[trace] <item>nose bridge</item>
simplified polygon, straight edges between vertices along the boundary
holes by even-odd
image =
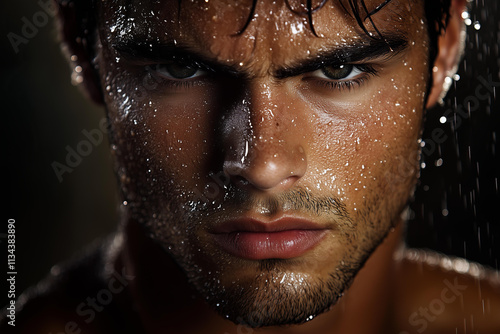
[[[257,80],[251,84],[249,89],[252,105],[252,109],[251,118],[256,125],[259,124],[264,128],[275,119],[280,118],[281,115],[277,113],[277,112],[281,105],[279,98],[279,93],[277,88],[271,86],[271,83],[261,80]]]
[[[281,88],[263,80],[257,81],[249,83],[243,102],[239,104],[240,110],[234,110],[240,117],[232,116],[239,120],[230,127],[233,131],[232,142],[228,147],[224,164],[225,171],[232,177],[261,190],[269,190],[275,188],[289,187],[305,173],[306,163],[305,152],[301,144],[290,131],[290,120],[294,115],[287,115],[287,100],[285,94]],[[241,129],[238,125],[244,125]],[[241,115],[246,115],[242,119]]]
[[[283,115],[286,102],[277,88],[272,87],[270,83],[263,81],[258,81],[251,85],[250,94],[249,119],[252,131],[251,145],[249,149],[252,154],[254,159],[257,158],[265,159],[269,156],[273,157],[285,154],[294,146],[288,137],[286,130],[290,130],[287,126],[285,119],[287,115]]]

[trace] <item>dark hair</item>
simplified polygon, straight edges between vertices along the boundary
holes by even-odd
[[[97,20],[96,9],[96,0],[58,0],[60,7],[64,9],[66,6],[73,7],[75,17],[78,27],[77,37],[78,37],[92,56],[93,48],[95,44],[95,32]],[[450,14],[449,15],[451,0],[425,0],[425,12],[428,30],[430,45],[429,56],[431,69],[438,49],[437,43],[439,35],[443,32],[447,24]],[[382,9],[393,0],[381,0],[381,4],[371,11],[368,10],[364,0],[337,0],[343,8],[353,16],[363,31],[373,39],[384,38],[373,23],[372,16]],[[305,4],[301,4],[298,9],[292,7],[289,0],[284,0],[287,7],[293,12],[299,15],[305,15],[308,19],[309,28],[313,34],[317,36],[313,22],[312,14],[323,7],[327,0],[320,0],[319,5],[313,7],[312,0],[306,0]],[[246,30],[253,18],[255,10],[258,0],[252,0],[252,5],[247,19],[244,25],[236,34],[241,34]],[[365,24],[367,21],[371,23],[376,33],[375,35],[369,33]],[[179,13],[180,13],[182,0],[178,0]]]
[[[437,53],[437,41],[439,36],[444,30],[447,24],[450,14],[449,12],[451,4],[451,0],[425,0],[425,13],[428,26],[428,31],[430,42],[430,65],[431,68]],[[358,24],[365,33],[372,38],[376,39],[378,38],[383,39],[383,36],[377,28],[371,17],[376,14],[393,0],[384,0],[373,10],[369,11],[364,0],[338,0],[343,9],[354,17]],[[294,9],[290,4],[289,0],[284,0],[287,7],[296,14],[307,16],[309,27],[312,33],[317,37],[313,22],[312,14],[322,8],[328,0],[321,0],[318,6],[313,7],[312,0],[306,0],[306,3],[301,6],[302,11],[298,9]],[[246,30],[253,18],[255,10],[258,0],[253,0],[249,15],[243,27],[239,30],[237,34],[241,34]],[[368,32],[364,22],[369,21],[377,34],[374,36]],[[179,0],[179,11],[181,0]]]

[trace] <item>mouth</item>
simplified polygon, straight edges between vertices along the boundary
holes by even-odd
[[[275,259],[288,259],[298,257],[315,247],[324,237],[328,229],[308,220],[293,218],[282,218],[268,223],[253,219],[243,219],[229,220],[223,223],[212,232],[213,239],[223,250],[232,255],[240,258],[252,260]]]

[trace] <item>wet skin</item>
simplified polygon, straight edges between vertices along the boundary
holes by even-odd
[[[19,332],[67,332],[70,321],[92,333],[120,327],[119,332],[232,333],[248,332],[275,333],[348,333],[459,332],[496,332],[499,326],[492,315],[499,313],[498,274],[495,286],[482,269],[466,270],[460,261],[456,271],[428,265],[423,257],[394,261],[393,256],[401,242],[403,230],[400,216],[410,195],[418,173],[419,138],[424,109],[437,101],[446,72],[454,67],[459,20],[464,1],[453,1],[452,18],[435,63],[434,85],[426,97],[430,76],[426,32],[422,4],[395,0],[372,18],[386,40],[370,39],[334,0],[313,14],[315,37],[306,18],[287,9],[283,4],[258,3],[254,19],[242,34],[237,34],[249,15],[248,2],[236,7],[216,2],[183,4],[181,11],[172,3],[100,3],[97,55],[95,62],[113,134],[111,139],[123,198],[121,228],[113,242],[91,257],[100,261],[53,273],[32,298],[22,297],[24,308],[18,315]],[[77,305],[107,284],[99,274],[113,268],[131,279],[128,285],[89,324],[78,318]],[[226,231],[244,227],[264,230],[279,223],[278,229],[307,225],[307,231],[288,231],[291,236],[268,235],[275,243],[259,245],[262,235],[241,231],[228,237]],[[73,52],[87,79],[92,68],[68,37],[69,52]],[[95,98],[99,85],[84,79],[83,84]],[[91,273],[91,283],[70,279]],[[254,330],[234,323],[268,327]],[[273,326],[306,322],[299,326],[281,327]],[[370,10],[380,1],[366,1]]]
[[[366,22],[371,39],[336,1],[330,1],[313,14],[315,36],[305,15],[294,13],[282,3],[258,2],[253,19],[243,32],[238,33],[248,19],[250,0],[237,6],[231,2],[183,2],[180,11],[175,2],[99,2],[98,44],[95,62],[112,131],[112,149],[123,198],[121,228],[105,259],[120,273],[124,267],[133,278],[124,293],[113,300],[144,327],[141,332],[234,333],[254,331],[242,325],[262,328],[254,330],[263,333],[320,333],[325,332],[384,333],[416,330],[407,316],[441,294],[441,282],[457,278],[469,287],[461,303],[450,304],[445,315],[426,322],[439,332],[445,328],[455,329],[465,315],[475,314],[475,328],[496,329],[498,324],[481,320],[478,306],[468,307],[480,297],[494,295],[492,286],[471,276],[432,269],[422,261],[392,260],[402,240],[403,225],[401,216],[418,176],[419,143],[424,107],[433,105],[442,91],[444,76],[455,66],[461,10],[465,1],[453,1],[451,23],[435,63],[430,64],[423,2],[392,1],[372,18],[384,39]],[[51,299],[46,312],[35,312],[37,319],[49,328],[58,328],[68,320]],[[499,298],[487,299],[488,315],[500,308]],[[99,86],[87,79],[83,83],[91,93]],[[377,7],[381,1],[366,1],[369,10]],[[435,66],[433,86],[429,88],[431,65]],[[100,321],[89,324],[97,331]],[[81,63],[85,76],[89,67]]]
[[[328,309],[339,298],[369,255],[398,221],[416,180],[420,132],[429,76],[427,36],[422,3],[411,5],[394,0],[374,17],[375,25],[386,39],[381,40],[371,25],[366,25],[375,38],[370,38],[337,2],[329,2],[313,15],[316,37],[309,28],[307,19],[290,11],[284,4],[258,3],[253,21],[242,34],[236,34],[249,15],[248,7],[214,3],[183,3],[180,11],[170,3],[131,5],[102,3],[99,36],[97,63],[113,133],[113,146],[124,199],[123,211],[128,220],[138,224],[173,257],[199,292],[224,318],[257,326],[301,323]],[[292,218],[310,221],[323,233],[306,249],[281,255],[278,249],[255,253],[255,246],[239,249],[234,240],[221,244],[215,236],[227,220],[254,219],[262,225],[279,220],[286,222]],[[369,8],[375,8],[379,2],[368,1]]]

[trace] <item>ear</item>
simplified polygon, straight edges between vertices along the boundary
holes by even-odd
[[[78,85],[87,97],[95,103],[100,105],[104,104],[103,94],[100,83],[98,72],[93,63],[93,51],[94,45],[89,45],[89,41],[81,27],[81,20],[79,17],[78,9],[73,1],[56,1],[58,28],[63,51],[67,57],[73,70],[72,79],[73,84]]]
[[[451,84],[449,77],[456,73],[463,52],[465,36],[465,25],[463,21],[462,14],[466,9],[466,0],[451,0],[450,15],[445,32],[440,35],[438,39],[438,52],[434,63],[433,72],[433,84],[427,102],[426,108],[429,109],[444,98]]]

